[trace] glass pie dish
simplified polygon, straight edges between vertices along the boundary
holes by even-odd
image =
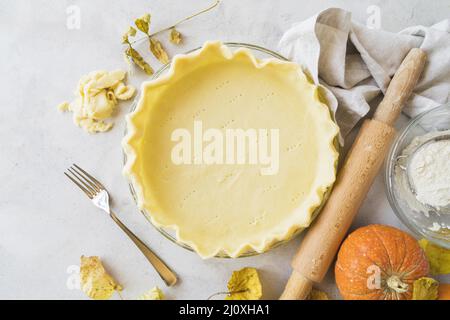
[[[407,126],[400,133],[395,140],[388,155],[385,165],[385,182],[388,199],[394,212],[401,221],[417,236],[424,238],[441,246],[450,249],[450,208],[446,207],[442,208],[436,208],[418,201],[416,197],[414,188],[409,175],[409,164],[416,151],[427,143],[450,138],[448,134],[450,129],[450,104],[446,104],[423,113],[411,120]],[[425,139],[420,143],[419,139]]]
[[[225,43],[226,46],[231,49],[239,49],[244,48],[248,51],[255,57],[259,59],[263,59],[268,58],[274,59],[282,61],[288,61],[285,58],[269,50],[256,46],[247,44],[229,43]],[[167,238],[173,242],[188,250],[195,251],[193,247],[192,247],[184,241],[180,241],[178,236],[174,229],[167,227],[163,227],[159,224],[154,222],[155,212],[158,213],[158,211],[154,211],[151,216],[145,209],[141,211],[149,222],[156,227],[157,230]],[[250,250],[246,250],[240,253],[238,257],[245,257],[255,255],[264,252],[290,240],[301,231],[305,228],[303,227],[298,227],[298,225],[293,225],[295,226],[289,236],[280,240],[275,240],[271,241],[265,246],[263,250],[258,248],[258,251]],[[321,188],[322,198],[318,199],[314,206],[309,207],[312,209],[309,212],[309,220],[311,217],[315,217],[320,210],[328,195],[330,188]],[[138,201],[144,199],[148,201],[153,198],[142,197],[142,193],[139,193],[141,184],[135,185],[134,186],[132,181],[129,185],[132,195],[137,205],[142,202]],[[170,69],[170,64],[163,67],[150,78],[150,80],[158,80],[165,76]],[[132,107],[130,112],[133,113],[138,107],[137,112],[139,112],[144,109],[138,109],[140,108],[139,104],[141,99],[145,99],[149,96],[145,95],[141,97],[137,97]],[[127,129],[125,133],[126,137],[131,131],[131,135],[135,134],[133,130],[129,131],[135,127],[128,122]],[[224,258],[230,257],[226,252],[219,252],[214,256]],[[332,165],[334,162],[333,158],[333,162],[329,162],[328,168],[329,168],[330,175],[331,178]],[[334,135],[330,136],[329,143],[326,145],[331,147]],[[124,152],[124,163],[127,164],[127,152]],[[194,52],[201,49],[201,48],[189,51],[188,54]],[[148,159],[153,163],[154,156]],[[135,147],[141,149],[141,144],[140,144]],[[148,126],[147,122],[144,121],[144,126]],[[294,104],[295,110],[300,110],[296,108],[297,104]],[[179,65],[175,62],[175,69]],[[132,162],[137,158],[130,158]],[[144,177],[141,175],[135,175],[138,177]],[[325,114],[326,114],[326,111],[321,111]],[[148,119],[142,117],[139,119]],[[156,153],[159,157],[160,153]],[[155,126],[150,127],[155,129]],[[151,109],[146,109],[144,110],[153,110]],[[210,256],[214,255],[213,252]],[[176,58],[175,61],[179,61]],[[226,110],[225,108],[220,110]],[[330,183],[332,181],[330,177]],[[176,183],[179,183],[178,179]]]

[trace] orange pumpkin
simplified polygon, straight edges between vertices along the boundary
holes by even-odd
[[[440,283],[439,288],[438,300],[450,300],[450,284],[441,284]]]
[[[381,225],[370,225],[358,229],[349,235],[340,248],[335,268],[336,283],[343,298],[347,300],[409,300],[412,296],[413,282],[419,278],[427,275],[429,271],[429,265],[425,255],[415,239],[405,232],[392,227]]]

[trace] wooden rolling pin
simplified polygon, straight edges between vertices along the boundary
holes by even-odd
[[[290,300],[297,299],[306,299],[311,291],[313,284],[321,282],[334,258],[338,249],[378,172],[384,160],[395,134],[395,129],[392,127],[420,77],[426,61],[426,54],[421,49],[412,49],[406,57],[392,79],[384,98],[378,107],[372,120],[366,120],[363,124],[357,137],[339,173],[331,194],[321,213],[308,231],[301,244],[299,249],[292,262],[293,272],[280,299]]]

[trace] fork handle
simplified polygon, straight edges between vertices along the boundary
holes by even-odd
[[[130,230],[119,220],[115,214],[111,210],[110,215],[111,217],[116,223],[129,237],[141,251],[150,263],[151,263],[167,286],[171,286],[175,285],[177,281],[177,277],[175,273],[142,241]]]

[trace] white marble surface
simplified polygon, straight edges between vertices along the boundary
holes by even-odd
[[[122,104],[114,129],[107,134],[89,135],[73,125],[70,115],[59,114],[55,108],[58,103],[71,97],[78,78],[90,70],[122,68],[126,66],[121,54],[120,34],[134,18],[149,10],[153,16],[153,28],[159,29],[207,5],[210,1],[188,0],[137,0],[131,1],[83,0],[48,1],[4,0],[0,8],[0,86],[2,101],[0,126],[0,298],[85,299],[79,290],[67,288],[68,267],[79,263],[79,255],[100,255],[108,269],[124,287],[123,298],[131,299],[156,285],[164,289],[170,298],[204,299],[214,292],[223,291],[231,271],[244,266],[254,266],[260,268],[264,289],[264,298],[278,298],[290,273],[289,261],[301,239],[296,239],[288,244],[260,256],[233,260],[214,259],[203,261],[194,254],[176,246],[161,236],[136,209],[121,173],[122,155],[120,144],[124,128],[123,117],[129,107],[127,103]],[[170,53],[183,52],[211,39],[248,42],[275,49],[282,32],[292,24],[331,6],[343,7],[353,12],[355,19],[365,23],[369,4],[381,7],[381,26],[387,30],[397,31],[410,25],[428,25],[449,17],[449,0],[353,1],[318,1],[224,0],[219,8],[179,27],[186,36],[185,44],[179,48],[168,45]],[[123,221],[164,258],[180,276],[181,281],[175,288],[167,289],[143,256],[107,216],[93,207],[86,199],[61,173],[74,161],[96,174],[108,187],[114,199],[113,205]],[[391,210],[384,193],[383,181],[379,175],[352,228],[371,223],[383,223],[404,228]],[[66,26],[66,7],[76,4],[81,10],[81,29],[69,31]],[[321,287],[337,297],[331,272]],[[137,73],[131,81],[138,85],[143,77]]]

